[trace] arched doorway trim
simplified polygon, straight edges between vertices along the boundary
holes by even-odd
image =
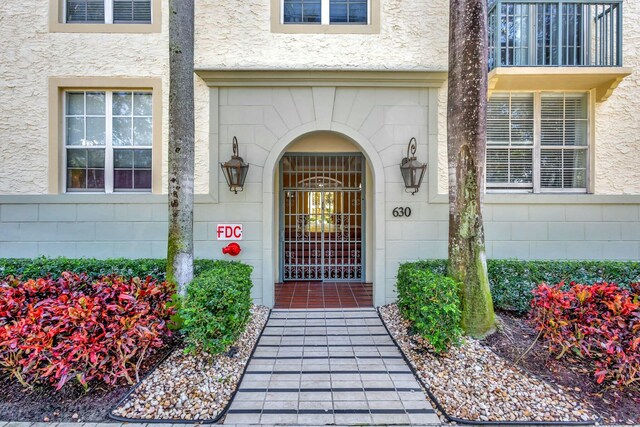
[[[310,133],[324,131],[337,133],[348,139],[359,148],[369,163],[371,169],[374,187],[373,192],[373,242],[372,246],[374,265],[373,273],[374,293],[374,306],[383,305],[385,301],[386,278],[385,271],[385,216],[384,169],[382,161],[378,153],[366,137],[349,127],[339,123],[332,123],[329,129],[319,127],[315,121],[290,130],[274,144],[265,162],[263,171],[263,303],[268,306],[274,306],[274,262],[277,253],[275,203],[275,182],[276,168],[287,147],[303,136]]]

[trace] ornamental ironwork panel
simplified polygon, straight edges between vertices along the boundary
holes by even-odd
[[[343,154],[285,154],[280,163],[280,253],[281,266],[280,275],[282,281],[324,280],[329,281],[363,281],[364,249],[363,244],[365,225],[364,206],[365,164],[364,157],[358,153]]]

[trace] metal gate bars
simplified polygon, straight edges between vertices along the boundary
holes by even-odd
[[[283,155],[280,166],[280,240],[281,280],[286,281],[298,280],[359,281],[363,280],[364,254],[363,240],[365,223],[364,210],[364,158],[360,153],[338,154],[290,154]]]

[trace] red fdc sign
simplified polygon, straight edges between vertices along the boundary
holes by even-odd
[[[217,240],[242,240],[243,230],[242,224],[218,224],[216,228],[216,232]]]

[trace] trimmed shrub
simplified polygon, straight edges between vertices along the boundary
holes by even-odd
[[[138,377],[140,366],[144,359],[163,345],[163,339],[171,334],[166,323],[174,311],[166,305],[175,291],[169,284],[151,279],[126,279],[116,276],[107,276],[94,281],[85,275],[63,272],[58,279],[42,279],[21,281],[12,277],[0,281],[0,370],[12,375],[25,386],[44,384],[60,389],[70,380],[75,379],[86,388],[89,382],[95,381],[113,385],[124,379],[131,385]]]
[[[20,277],[24,280],[49,277],[53,279],[59,278],[63,272],[83,273],[90,279],[96,279],[109,275],[117,275],[125,277],[145,277],[149,276],[162,281],[166,280],[166,259],[130,259],[118,258],[102,260],[91,258],[69,258],[61,257],[55,258],[39,257],[34,259],[24,258],[0,258],[0,277],[14,276]],[[196,276],[202,272],[215,266],[218,260],[199,259],[194,261],[194,272]]]
[[[532,291],[539,283],[557,283],[564,282],[591,283],[614,282],[627,289],[631,283],[640,282],[640,262],[599,261],[531,261],[509,260],[488,260],[488,273],[494,305],[497,309],[523,314],[529,311],[532,297]],[[447,268],[447,260],[425,260],[409,264],[414,268],[433,272],[437,274],[446,274]]]
[[[250,318],[250,309],[252,304],[251,293],[252,283],[250,277],[253,267],[237,262],[218,261],[213,268],[206,270],[193,280],[187,289],[186,297],[182,301],[179,314],[183,321],[182,331],[186,334],[187,344],[187,352],[202,350],[214,354],[223,352],[240,336]]]
[[[592,285],[586,285],[571,283],[568,289],[564,290],[564,282],[552,287],[542,283],[533,292],[534,297],[531,304],[530,321],[543,336],[550,352],[558,357],[576,358],[584,361],[591,365],[598,384],[614,385],[623,388],[640,380],[640,284],[631,284],[632,291],[620,288],[615,284],[605,282]]]
[[[458,285],[453,279],[427,270],[414,268],[413,264],[401,264],[398,274],[398,307],[403,318],[411,322],[413,331],[421,336],[429,342],[437,354],[445,351],[452,345],[458,344],[462,333],[460,325],[461,317],[461,310],[458,292]]]

